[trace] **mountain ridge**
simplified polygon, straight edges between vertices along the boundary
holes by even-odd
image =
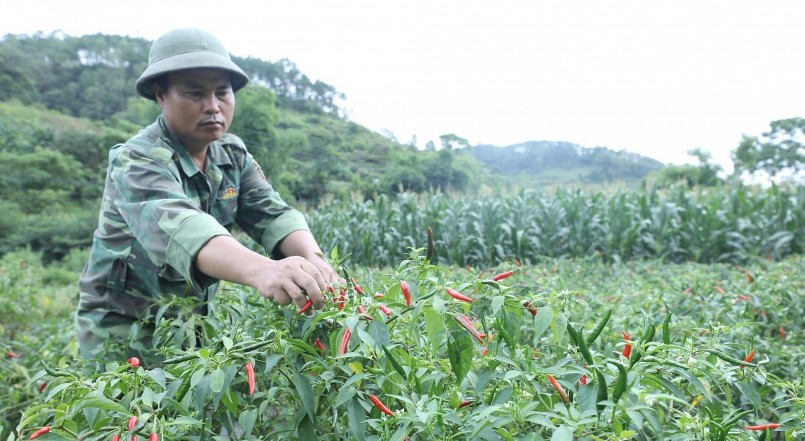
[[[648,174],[664,167],[663,163],[652,158],[624,150],[615,151],[607,147],[597,146],[592,148],[565,141],[555,141],[541,140],[524,142],[502,146],[482,144],[461,149],[462,153],[470,156],[506,177],[509,182],[526,183],[562,183],[578,181],[586,183],[608,183],[621,181],[630,184],[636,184]]]

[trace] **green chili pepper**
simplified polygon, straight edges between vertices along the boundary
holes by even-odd
[[[587,338],[586,342],[588,346],[593,344],[593,343],[597,338],[603,330],[607,324],[610,318],[612,313],[612,309],[609,309],[605,314],[603,318],[593,330],[591,334]]]
[[[662,333],[663,343],[666,344],[670,344],[671,340],[670,335],[670,331],[669,326],[672,313],[669,312],[666,317],[664,321],[662,326],[662,330],[663,334]]]
[[[612,401],[616,404],[626,389],[628,373],[626,367],[621,363],[617,362],[613,364],[615,364],[618,370],[618,377],[616,381],[615,386],[613,390]]]
[[[514,350],[515,346],[515,342],[506,329],[504,321],[499,316],[497,319],[497,327],[504,340],[510,349],[510,350]]]
[[[393,368],[405,379],[407,379],[407,375],[402,367],[396,359],[388,348],[382,345],[383,350],[390,362]]]
[[[594,365],[594,360],[584,339],[582,329],[577,331],[569,321],[567,327],[568,333],[572,341],[579,349],[585,361],[589,365]]]
[[[596,400],[597,398],[597,403],[600,403],[608,399],[608,392],[607,388],[606,379],[601,371],[597,368],[593,368],[593,372],[595,373],[596,381],[598,384],[598,390]],[[603,406],[599,404],[599,409]]]
[[[756,364],[732,357],[717,350],[707,348],[703,348],[702,351],[712,354],[726,362],[738,365],[752,367],[758,367],[758,365]]]
[[[430,262],[433,256],[433,232],[431,228],[432,227],[427,227],[427,242],[426,255],[425,257],[427,262]]]

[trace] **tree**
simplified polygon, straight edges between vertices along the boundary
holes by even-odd
[[[451,133],[439,136],[441,142],[442,148],[450,150],[454,149],[465,148],[469,146],[469,142],[465,139],[456,135]]]
[[[745,171],[751,173],[763,171],[773,177],[786,170],[796,172],[802,170],[805,162],[805,118],[799,117],[773,121],[770,124],[770,131],[763,133],[761,137],[754,137],[744,136],[742,141],[732,156],[736,174]]]
[[[699,161],[698,165],[687,164],[679,165],[669,165],[658,171],[651,173],[647,179],[660,187],[667,187],[673,184],[681,183],[691,188],[699,186],[710,187],[720,184],[722,180],[717,176],[721,169],[719,165],[710,163],[711,154],[698,148],[688,151],[688,155],[694,157]]]

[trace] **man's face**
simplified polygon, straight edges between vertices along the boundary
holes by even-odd
[[[235,99],[228,73],[222,70],[210,69],[195,69],[168,75],[167,80],[167,90],[163,90],[159,85],[155,85],[155,97],[162,110],[167,126],[181,141],[191,153],[199,153],[212,142],[221,138],[231,124],[235,107]]]

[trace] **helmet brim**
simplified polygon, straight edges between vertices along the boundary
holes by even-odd
[[[156,100],[153,89],[153,84],[155,80],[166,75],[183,71],[198,69],[220,69],[226,71],[230,74],[233,91],[238,91],[248,83],[248,77],[240,67],[230,60],[215,53],[206,52],[189,52],[168,57],[153,63],[148,66],[136,82],[137,92],[142,96],[151,100]]]

